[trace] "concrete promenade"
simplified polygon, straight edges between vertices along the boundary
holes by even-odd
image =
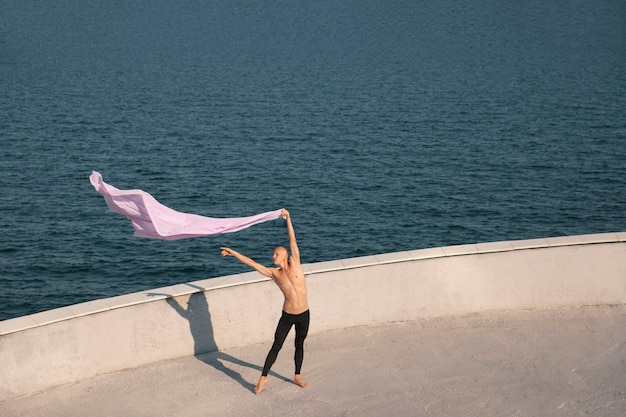
[[[621,305],[485,312],[453,317],[430,318],[401,323],[362,327],[318,333],[307,339],[304,375],[311,384],[304,390],[288,382],[293,372],[291,335],[281,353],[264,391],[258,397],[251,393],[270,342],[213,353],[160,362],[134,369],[107,374],[26,396],[0,402],[0,415],[4,417],[35,417],[248,416],[602,416],[623,416],[626,409],[626,305]]]
[[[511,415],[520,416],[583,415],[602,416],[625,415],[626,348],[626,232],[602,234],[462,245],[385,254],[304,265],[312,316],[303,375],[312,385],[304,391],[290,383],[293,351],[286,344],[264,393],[256,398],[252,393],[280,315],[281,295],[273,282],[255,272],[209,279],[79,304],[0,322],[0,416],[75,416],[318,415],[372,416],[383,415]]]

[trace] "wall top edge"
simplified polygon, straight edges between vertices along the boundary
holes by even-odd
[[[554,247],[626,242],[626,232],[607,233],[497,242],[490,242],[413,250],[314,263],[303,265],[304,273],[308,275],[387,264],[449,257]],[[100,300],[96,300],[6,320],[0,322],[0,336],[100,312],[194,293],[266,281],[271,280],[253,271],[244,273],[212,278],[129,294],[122,295]]]

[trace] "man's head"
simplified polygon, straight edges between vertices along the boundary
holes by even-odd
[[[273,256],[274,264],[277,265],[285,263],[283,262],[288,262],[289,258],[289,256],[288,252],[286,248],[282,246],[278,246],[274,251]]]

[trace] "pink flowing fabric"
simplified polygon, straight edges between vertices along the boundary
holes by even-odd
[[[121,190],[105,182],[99,172],[91,171],[90,182],[104,198],[109,208],[112,212],[124,215],[132,222],[135,236],[139,237],[169,240],[174,240],[235,232],[259,223],[277,219],[281,216],[281,209],[247,217],[235,218],[214,218],[175,211],[158,202],[151,194],[141,190]]]

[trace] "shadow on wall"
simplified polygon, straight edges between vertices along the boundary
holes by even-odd
[[[246,381],[240,373],[224,364],[227,362],[232,364],[257,370],[260,374],[262,370],[261,366],[255,365],[241,360],[225,353],[220,352],[214,337],[213,326],[209,307],[204,290],[200,287],[187,283],[200,291],[192,294],[188,300],[186,309],[171,294],[149,293],[153,296],[167,296],[167,303],[182,317],[188,321],[190,329],[194,342],[194,356],[199,360],[213,367],[239,383],[249,391],[254,393],[255,384]],[[291,382],[291,380],[270,370],[272,375],[287,382]]]

